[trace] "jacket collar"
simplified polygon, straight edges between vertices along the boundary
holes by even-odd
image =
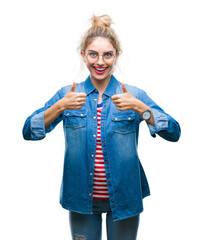
[[[119,81],[112,75],[111,74],[111,78],[109,83],[107,87],[104,92],[104,95],[106,95],[110,97],[116,94],[116,90],[119,84]],[[88,95],[94,91],[96,91],[97,90],[93,84],[92,83],[90,79],[90,76],[88,76],[88,77],[85,81],[85,86],[86,94]]]

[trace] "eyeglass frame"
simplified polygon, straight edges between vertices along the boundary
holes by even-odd
[[[107,62],[108,62],[108,60],[106,61],[104,58],[104,54],[102,54],[98,54],[97,52],[94,51],[90,52],[86,54],[85,55],[86,59],[88,60],[87,54],[88,55],[91,53],[96,53],[97,54],[97,56],[95,60],[95,61],[92,62],[97,62],[99,60],[99,56],[102,56],[103,61]],[[113,57],[112,61],[114,61],[116,57],[117,56],[113,53],[112,53]],[[111,51],[107,52],[105,54],[107,53],[113,52]]]

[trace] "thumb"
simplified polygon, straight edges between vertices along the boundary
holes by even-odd
[[[76,87],[76,82],[73,82],[73,84],[69,92],[74,92]]]
[[[123,93],[124,93],[128,92],[124,84],[123,82],[121,87],[123,91]]]

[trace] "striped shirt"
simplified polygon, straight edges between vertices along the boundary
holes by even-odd
[[[103,103],[97,105],[97,142],[96,147],[95,166],[94,171],[93,190],[93,198],[96,199],[108,199],[109,197],[107,184],[106,177],[104,161],[102,148],[101,139],[101,112],[103,105]]]

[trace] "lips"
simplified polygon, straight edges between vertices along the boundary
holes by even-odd
[[[93,67],[95,72],[100,75],[105,73],[107,69],[107,67]]]

